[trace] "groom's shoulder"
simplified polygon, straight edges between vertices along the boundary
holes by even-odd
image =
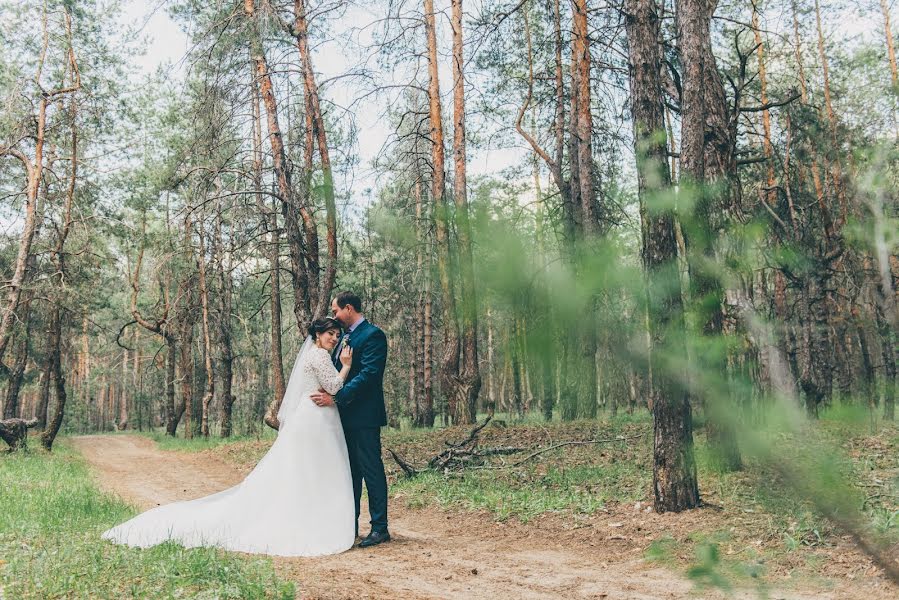
[[[385,332],[379,327],[375,324],[367,320],[364,322],[368,325],[366,335],[371,336],[382,336],[386,338]]]

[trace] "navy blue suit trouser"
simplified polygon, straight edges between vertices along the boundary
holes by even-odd
[[[363,480],[367,489],[371,528],[374,532],[387,532],[387,514],[388,494],[386,476],[381,454],[380,427],[375,427],[344,429],[350,463],[355,504],[355,520],[357,533],[360,514],[360,504]]]

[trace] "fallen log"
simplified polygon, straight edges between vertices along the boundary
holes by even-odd
[[[466,439],[458,443],[444,442],[448,448],[430,459],[424,467],[419,468],[405,460],[392,449],[387,449],[394,460],[408,478],[412,478],[424,471],[429,470],[446,473],[452,470],[470,469],[504,469],[518,467],[543,454],[564,447],[594,445],[634,440],[643,437],[646,433],[629,436],[618,436],[611,438],[584,440],[572,440],[549,445],[543,448],[501,447],[477,448],[477,434],[482,430],[489,420],[482,424],[475,427]],[[532,452],[516,462],[498,464],[490,464],[485,461],[486,457],[519,454],[528,451]]]
[[[34,418],[27,421],[19,418],[11,418],[13,419],[0,420],[0,438],[9,445],[8,453],[21,449],[27,449],[27,445],[28,429],[35,427],[38,423],[38,419]]]
[[[576,440],[563,442],[539,449],[533,452],[519,461],[513,463],[501,465],[488,465],[479,468],[492,469],[512,468],[517,467],[534,458],[542,454],[562,447],[571,446],[596,445],[621,441],[627,441],[642,438],[645,434],[640,434],[628,437],[620,436],[612,438],[585,440]]]

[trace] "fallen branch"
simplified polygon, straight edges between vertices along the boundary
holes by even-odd
[[[445,440],[445,444],[450,448],[431,458],[428,462],[428,468],[441,471],[446,469],[453,461],[462,456],[470,455],[473,451],[465,449],[468,446],[475,446],[479,432],[491,421],[492,416],[488,416],[486,420],[481,424],[474,427],[466,439],[455,444]]]
[[[500,465],[484,464],[484,459],[490,456],[503,456],[521,453],[529,449],[520,447],[496,447],[488,448],[464,447],[475,441],[477,434],[487,423],[487,421],[475,428],[467,438],[459,443],[444,442],[449,448],[430,459],[425,467],[419,468],[411,464],[398,455],[393,449],[387,449],[394,460],[408,478],[412,478],[424,471],[430,470],[441,472],[447,472],[452,469],[470,468],[475,469],[501,469],[517,467],[545,453],[567,446],[580,446],[593,445],[638,439],[644,436],[646,432],[632,436],[620,436],[613,438],[586,440],[575,440],[557,443],[534,451],[525,457],[513,463]]]
[[[609,443],[619,441],[627,441],[643,437],[646,433],[627,437],[621,436],[613,438],[590,440],[579,440],[562,442],[536,451],[517,462],[505,465],[487,465],[477,468],[490,469],[513,468],[519,466],[536,457],[547,452],[563,447],[577,445],[577,446]]]
[[[514,453],[522,450],[517,448],[496,448],[479,451],[474,448],[479,432],[491,422],[493,416],[488,416],[484,422],[474,427],[465,439],[455,443],[448,440],[444,442],[448,448],[430,459],[424,469],[417,468],[403,459],[394,450],[387,448],[389,452],[395,461],[409,478],[414,477],[423,470],[430,470],[443,471],[453,466],[463,466],[477,460],[483,456],[506,453]]]
[[[490,423],[493,417],[489,415],[481,425],[477,425],[471,432],[467,438],[461,442],[457,443],[452,443],[447,440],[443,443],[452,448],[458,448],[466,445],[474,441],[480,431],[489,423]]]
[[[405,461],[393,450],[388,448],[387,450],[391,455],[394,460],[400,467],[404,472],[408,478],[413,478],[418,474],[418,470]]]

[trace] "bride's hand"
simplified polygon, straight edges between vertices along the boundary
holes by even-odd
[[[345,346],[340,355],[340,361],[345,367],[350,367],[352,363],[352,358],[353,352],[351,346]]]

